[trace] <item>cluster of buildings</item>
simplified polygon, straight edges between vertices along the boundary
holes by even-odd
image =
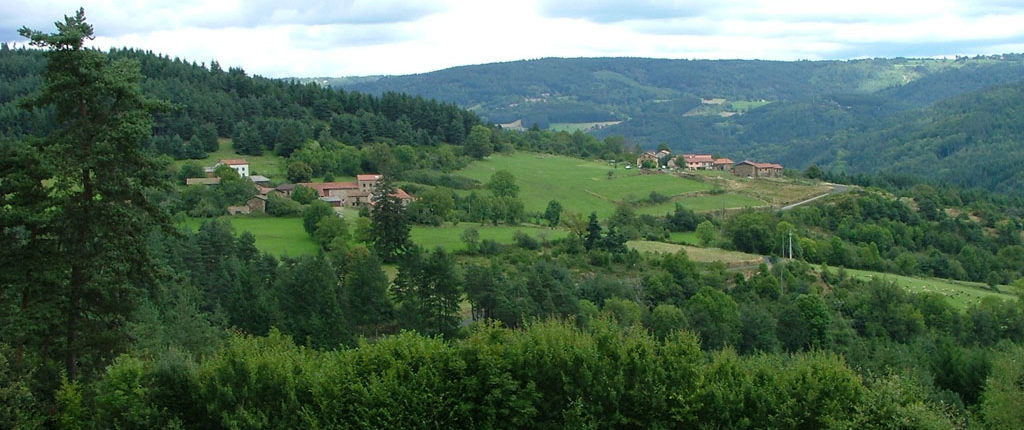
[[[636,159],[636,168],[643,168],[653,166],[653,168],[674,170],[680,169],[693,170],[707,170],[728,171],[738,176],[753,177],[778,177],[782,175],[783,166],[776,163],[767,163],[748,161],[747,160],[737,163],[728,158],[717,158],[708,154],[685,154],[673,157],[670,151],[665,150],[649,151],[642,154]]]
[[[378,184],[384,176],[378,174],[365,174],[357,175],[355,182],[310,182],[294,184],[286,183],[271,187],[270,179],[259,175],[251,175],[249,163],[241,159],[224,159],[219,161],[211,167],[205,168],[206,177],[200,178],[186,178],[186,185],[190,186],[201,185],[215,185],[220,183],[220,178],[213,175],[216,168],[222,165],[228,166],[235,170],[242,178],[247,178],[253,182],[260,193],[250,199],[245,206],[228,206],[228,214],[246,214],[254,212],[264,212],[267,198],[271,194],[277,194],[284,197],[290,197],[297,186],[302,186],[316,191],[319,199],[326,202],[334,207],[358,207],[371,204],[374,195]],[[402,189],[396,189],[394,195],[400,199],[404,205],[408,205],[414,198]]]
[[[383,176],[379,174],[358,174],[355,182],[329,182],[289,184],[281,184],[269,192],[280,192],[283,196],[290,197],[296,186],[302,186],[315,190],[321,200],[326,202],[335,207],[358,207],[370,204],[376,191],[377,185]],[[399,187],[393,195],[398,197],[405,206],[412,201],[413,197]]]

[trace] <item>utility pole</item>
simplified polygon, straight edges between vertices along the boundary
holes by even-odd
[[[793,259],[792,240],[792,229],[790,229],[789,232],[789,259],[791,260]]]

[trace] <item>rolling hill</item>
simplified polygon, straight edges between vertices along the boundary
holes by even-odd
[[[901,172],[952,182],[958,185],[1019,193],[1020,176],[1007,167],[1024,157],[1016,118],[1024,99],[1017,97],[1024,74],[1024,55],[947,59],[872,59],[845,61],[824,61],[668,60],[633,58],[544,59],[453,68],[425,74],[323,82],[373,94],[399,91],[454,103],[478,113],[485,121],[500,123],[519,121],[526,127],[619,121],[591,132],[600,137],[620,135],[648,149],[664,142],[678,152],[718,152],[736,157],[776,161],[799,170],[813,164],[850,173]],[[999,160],[981,175],[970,173],[973,165]]]

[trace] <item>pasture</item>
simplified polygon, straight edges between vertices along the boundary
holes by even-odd
[[[1005,300],[1017,300],[1015,295],[991,289],[985,284],[972,282],[934,278],[918,278],[893,274],[851,269],[842,269],[851,277],[868,280],[874,278],[894,282],[901,287],[912,293],[934,293],[944,296],[948,302],[958,309],[965,310],[970,306],[979,304],[984,297],[994,297]]]
[[[515,226],[482,224],[465,222],[461,222],[457,225],[447,224],[443,226],[413,226],[411,233],[411,240],[429,251],[439,246],[449,252],[465,251],[465,244],[461,238],[463,233],[470,228],[478,229],[480,241],[490,239],[500,244],[507,245],[515,243],[514,235],[517,231],[527,234],[542,243],[548,240],[560,239],[568,236],[568,230],[526,225]]]
[[[466,248],[461,238],[463,232],[472,227],[478,229],[480,241],[489,239],[503,245],[515,244],[514,236],[517,231],[525,233],[541,242],[563,238],[568,235],[568,230],[526,225],[514,226],[482,224],[464,222],[457,225],[447,224],[439,227],[413,225],[410,234],[412,242],[428,250],[440,247],[450,252],[461,251]],[[298,256],[306,254],[316,254],[319,248],[302,227],[302,219],[298,217],[279,218],[266,216],[224,216],[217,218],[230,222],[237,236],[246,231],[254,235],[256,247],[262,252],[266,252],[278,256]],[[196,232],[204,219],[198,218],[186,218],[182,225]],[[350,233],[354,228],[354,220],[358,218],[357,211],[346,212]]]
[[[700,241],[695,231],[688,232],[672,232],[669,237],[668,242],[677,244],[692,245],[696,245],[700,243]]]
[[[604,122],[567,123],[551,123],[548,128],[553,131],[563,131],[571,133],[578,131],[588,131],[597,128],[597,129],[618,124],[623,121],[606,121]]]
[[[741,194],[725,193],[720,194],[716,194],[685,196],[679,197],[667,202],[655,205],[642,207],[635,210],[639,214],[647,214],[661,216],[674,211],[676,202],[680,203],[683,207],[698,213],[718,211],[741,208],[753,208],[766,206],[767,203],[756,198]]]
[[[618,202],[640,200],[656,189],[661,195],[671,196],[708,191],[712,188],[709,184],[668,174],[641,175],[636,169],[627,170],[621,167],[615,168],[605,162],[576,159],[567,157],[523,152],[509,155],[497,154],[472,164],[458,173],[486,184],[494,172],[506,169],[515,176],[520,189],[520,196],[527,211],[543,212],[550,200],[558,200],[567,211],[588,214],[595,211],[602,219],[612,214]]]
[[[258,156],[248,155],[240,155],[235,152],[231,143],[231,139],[225,138],[218,138],[219,146],[219,150],[208,154],[207,158],[196,160],[178,160],[173,163],[176,172],[181,165],[187,162],[194,162],[203,167],[212,167],[219,159],[244,159],[249,162],[251,174],[266,176],[276,183],[282,182],[286,182],[286,160],[283,158],[274,154],[270,151],[264,151],[263,155]]]
[[[278,218],[266,216],[225,216],[218,219],[230,221],[236,235],[246,231],[254,235],[256,247],[262,252],[266,252],[278,257],[285,256],[290,256],[294,257],[306,254],[314,254],[318,251],[318,247],[304,230],[301,218],[297,217]],[[192,230],[196,232],[204,219],[194,218],[187,218],[183,224]]]
[[[707,248],[650,241],[641,241],[628,241],[626,246],[641,253],[666,253],[673,254],[683,250],[691,261],[703,263],[721,262],[730,267],[738,267],[759,265],[762,261],[762,256],[753,254],[716,248]]]

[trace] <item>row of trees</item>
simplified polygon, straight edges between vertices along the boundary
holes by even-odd
[[[121,355],[107,370],[101,384],[65,384],[60,391],[59,421],[83,426],[220,428],[245,427],[417,428],[421,427],[548,428],[663,428],[713,426],[731,428],[889,428],[896,422],[904,428],[958,428],[963,425],[949,409],[929,401],[920,382],[912,378],[885,374],[863,379],[839,356],[825,351],[795,355],[775,354],[741,357],[728,350],[704,356],[695,337],[677,332],[662,341],[641,333],[627,333],[607,321],[595,321],[583,331],[563,322],[534,323],[519,331],[483,325],[462,341],[452,342],[406,333],[348,350],[322,351],[299,348],[290,338],[276,332],[257,338],[234,335],[211,356],[197,363],[171,350],[151,359]],[[1021,392],[992,378],[980,412],[990,429],[1020,423],[1013,396]],[[1008,361],[997,377],[1020,375],[1021,364]],[[1005,354],[1021,353],[1018,347]]]

